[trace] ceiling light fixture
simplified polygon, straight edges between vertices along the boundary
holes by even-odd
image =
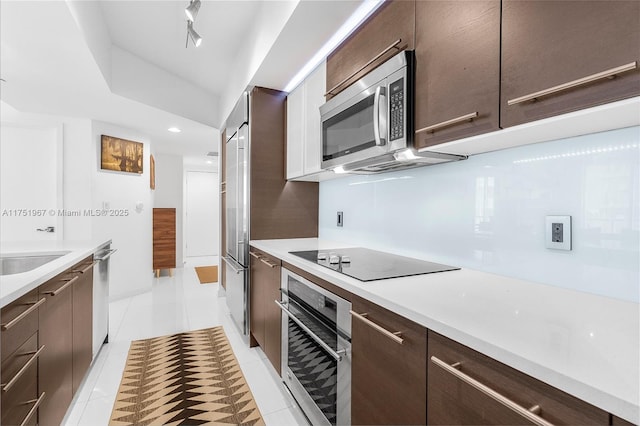
[[[194,22],[197,15],[199,11],[201,4],[201,0],[191,0],[189,5],[185,9],[185,13],[189,21]]]
[[[188,40],[191,39],[195,46],[195,47],[199,47],[202,41],[202,39],[200,35],[193,29],[193,23],[190,21],[188,21],[187,26],[187,39],[185,47],[188,47]]]
[[[289,82],[284,89],[285,92],[290,92],[296,87],[324,60],[327,55],[345,39],[367,18],[385,1],[383,0],[365,0],[362,4],[348,19],[338,30],[316,53]]]
[[[182,130],[176,127],[171,127],[167,129],[169,132],[176,133],[180,133],[181,131]]]

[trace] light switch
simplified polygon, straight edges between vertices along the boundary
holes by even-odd
[[[572,250],[571,241],[571,216],[546,216],[545,233],[545,246],[550,249],[563,250]]]

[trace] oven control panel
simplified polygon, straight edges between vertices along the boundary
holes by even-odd
[[[404,138],[404,114],[405,110],[404,105],[405,105],[404,86],[404,79],[402,78],[390,84],[389,91],[389,137],[390,141]]]

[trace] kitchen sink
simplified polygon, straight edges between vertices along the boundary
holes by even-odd
[[[16,256],[0,257],[0,276],[9,275],[27,272],[59,258],[67,253],[66,251],[65,253],[61,253],[49,255],[25,256]]]

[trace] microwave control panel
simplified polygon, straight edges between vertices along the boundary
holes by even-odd
[[[404,105],[405,101],[404,96],[404,79],[400,79],[390,84],[389,90],[390,94],[390,103],[389,110],[390,114],[389,121],[389,137],[390,141],[404,138]]]

